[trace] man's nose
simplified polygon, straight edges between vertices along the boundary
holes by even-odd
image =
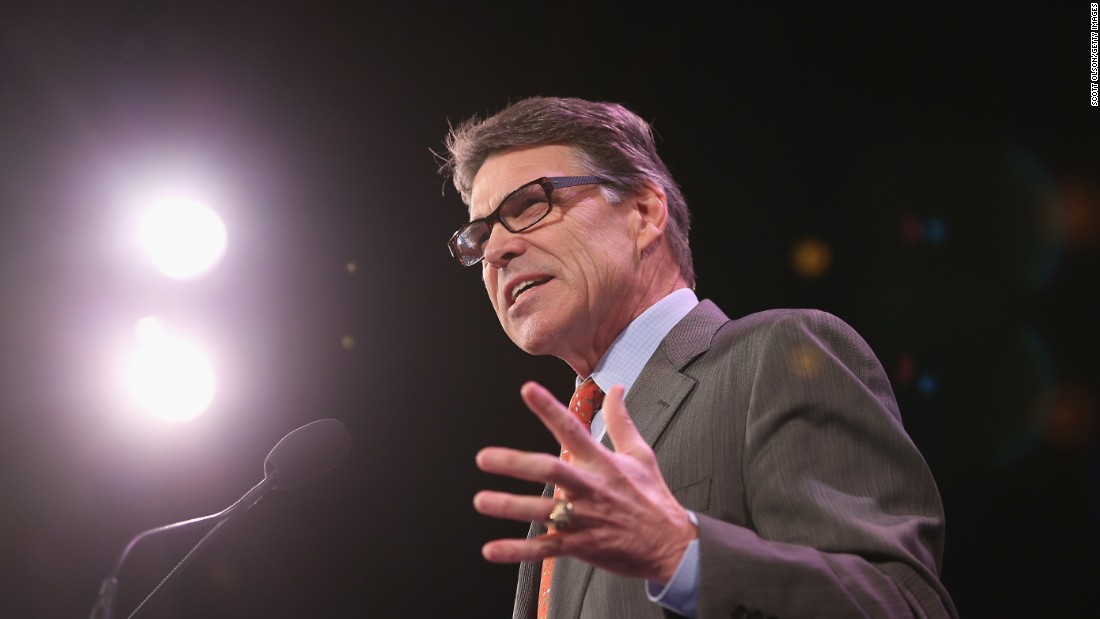
[[[526,248],[526,243],[520,234],[509,231],[502,225],[497,224],[493,227],[483,247],[484,253],[484,262],[489,265],[498,268],[506,266],[510,260],[522,254]]]

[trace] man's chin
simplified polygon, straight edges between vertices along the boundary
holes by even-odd
[[[510,339],[523,351],[532,355],[554,355],[561,344],[560,329],[556,329],[553,325],[545,321],[539,320],[534,317],[528,317],[516,324],[511,324],[506,328],[506,332]]]

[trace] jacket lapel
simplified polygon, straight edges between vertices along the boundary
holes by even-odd
[[[635,425],[648,444],[653,447],[687,396],[695,386],[695,381],[681,372],[692,361],[708,350],[714,333],[729,320],[710,300],[703,300],[672,329],[646,364],[628,394],[625,402]],[[610,436],[606,433],[602,441],[605,446],[613,448]]]

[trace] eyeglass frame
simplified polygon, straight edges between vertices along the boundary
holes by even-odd
[[[504,197],[496,208],[489,215],[466,223],[453,233],[447,244],[452,257],[458,260],[462,266],[467,267],[474,266],[484,260],[484,250],[482,246],[481,256],[472,262],[467,263],[456,248],[458,238],[466,231],[480,224],[487,224],[490,235],[493,225],[498,222],[508,231],[517,234],[528,230],[544,219],[553,209],[554,204],[552,195],[554,190],[588,184],[605,184],[610,181],[597,176],[579,176],[540,177],[518,187]],[[541,185],[546,197],[547,208],[537,219],[520,228],[514,229],[501,218],[501,211],[511,198],[532,185]]]

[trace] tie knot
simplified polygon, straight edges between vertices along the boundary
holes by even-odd
[[[578,386],[571,400],[569,408],[585,426],[590,425],[596,411],[601,407],[604,396],[603,392],[590,376]]]

